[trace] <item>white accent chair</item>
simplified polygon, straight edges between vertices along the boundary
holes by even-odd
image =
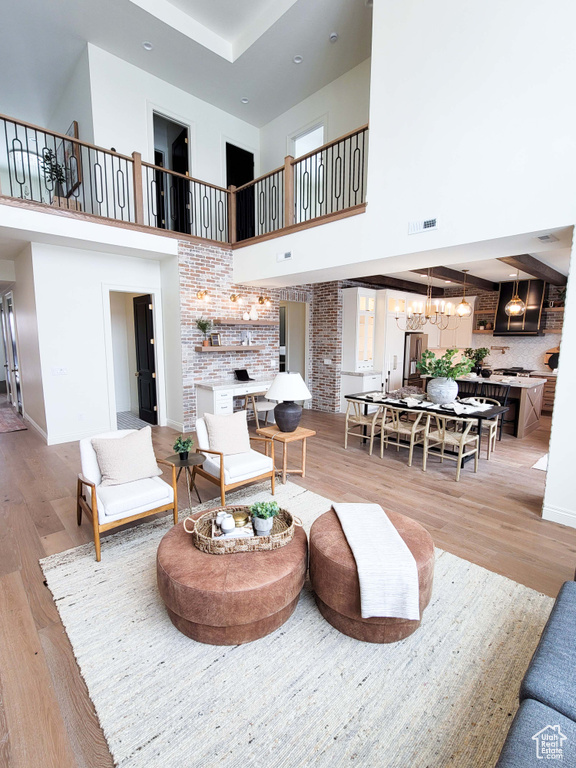
[[[250,441],[262,442],[271,448],[271,457],[252,449],[243,453],[228,455],[209,449],[209,439],[205,419],[201,418],[196,421],[197,448],[195,452],[204,454],[207,458],[202,465],[195,465],[192,470],[193,483],[197,474],[220,486],[221,505],[226,506],[225,493],[238,487],[269,478],[271,482],[271,494],[275,494],[274,441],[268,438],[249,436]]]
[[[92,445],[92,438],[87,438],[80,441],[80,452],[82,472],[78,474],[77,489],[77,525],[81,525],[83,511],[93,524],[96,560],[101,561],[100,533],[104,532],[141,518],[158,513],[173,510],[174,525],[178,522],[178,507],[176,477],[176,467],[168,462],[157,459],[157,463],[172,468],[172,484],[170,485],[157,476],[119,485],[101,486],[102,478],[95,451]],[[112,439],[121,438],[137,430],[119,430],[114,432],[99,434],[94,438]]]

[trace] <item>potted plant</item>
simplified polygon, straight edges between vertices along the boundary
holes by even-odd
[[[188,459],[189,452],[193,444],[193,440],[189,437],[185,438],[184,435],[179,435],[175,442],[173,446],[173,450],[179,455],[181,461],[184,461]]]
[[[478,330],[486,330],[487,323],[488,321],[484,319],[480,319],[479,321],[478,319]]]
[[[455,362],[454,358],[458,351],[454,348],[447,350],[445,354],[438,358],[431,350],[425,350],[422,354],[422,358],[417,364],[417,368],[421,374],[432,376],[427,388],[428,397],[434,404],[446,404],[454,401],[458,392],[457,378],[469,373],[474,362],[465,356],[459,362]]]
[[[66,182],[66,175],[64,166],[57,161],[56,153],[51,148],[44,148],[43,154],[42,167],[46,184],[53,184],[53,189],[51,203],[57,197],[63,196],[63,189]]]
[[[466,348],[464,351],[464,355],[473,362],[472,371],[477,374],[481,374],[484,359],[489,355],[490,351],[488,348],[483,347],[479,348]]]
[[[196,327],[204,334],[203,346],[209,346],[209,341],[207,335],[212,327],[212,320],[202,317],[196,320]]]
[[[263,536],[270,535],[273,524],[273,519],[279,512],[279,504],[275,501],[269,502],[254,502],[249,508],[252,518],[253,525],[256,535]]]

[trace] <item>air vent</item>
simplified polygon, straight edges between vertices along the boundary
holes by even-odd
[[[433,230],[437,229],[437,221],[436,217],[431,219],[409,222],[408,233],[409,235],[421,233],[426,231]]]
[[[541,236],[538,236],[538,240],[544,243],[557,242],[558,238],[553,235],[549,234]]]
[[[277,262],[281,262],[292,259],[292,253],[293,252],[289,251],[288,252],[280,253],[277,254]]]

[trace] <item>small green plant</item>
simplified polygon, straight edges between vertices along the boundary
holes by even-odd
[[[189,452],[192,447],[194,443],[191,437],[184,438],[184,435],[179,435],[176,440],[174,444],[173,449],[176,453],[184,453]]]
[[[425,375],[429,375],[435,378],[441,378],[456,379],[469,373],[473,365],[473,361],[466,357],[462,358],[461,362],[455,362],[454,358],[458,351],[454,348],[446,351],[446,353],[439,358],[430,350],[425,350],[422,354],[421,361],[417,363],[417,368],[419,372]]]
[[[45,148],[43,152],[42,170],[47,183],[54,182],[56,187],[62,187],[66,182],[66,176],[64,166],[57,162],[56,153],[51,149]]]
[[[280,511],[278,503],[275,500],[270,502],[254,502],[249,508],[251,515],[263,519],[268,519],[277,515]]]
[[[464,351],[464,355],[478,365],[482,363],[485,358],[490,354],[490,349],[483,347],[479,348],[466,348]]]
[[[207,333],[211,330],[212,326],[212,322],[209,318],[200,317],[196,322],[197,328],[203,333],[205,340],[207,337]]]

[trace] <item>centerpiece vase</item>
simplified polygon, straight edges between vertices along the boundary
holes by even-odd
[[[430,379],[427,389],[427,393],[429,398],[433,403],[442,405],[454,402],[458,393],[458,385],[455,380],[443,377]]]

